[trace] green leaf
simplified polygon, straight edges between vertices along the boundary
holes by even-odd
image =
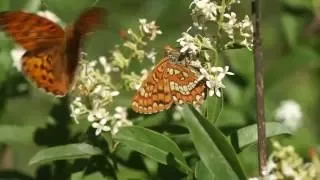
[[[284,33],[290,47],[294,47],[297,43],[297,41],[299,34],[301,31],[300,23],[296,17],[291,15],[287,13],[287,14],[282,15],[281,19],[284,29]]]
[[[24,9],[31,12],[35,12],[36,11],[40,8],[42,0],[30,0],[24,5]]]
[[[239,148],[241,149],[253,143],[256,143],[258,138],[257,135],[257,124],[255,124],[240,129],[236,132],[238,143],[237,148]],[[266,137],[270,137],[284,134],[291,135],[292,133],[289,129],[282,124],[277,122],[267,122],[266,125]]]
[[[212,175],[218,179],[247,179],[234,150],[225,137],[221,132],[206,119],[196,110],[190,105],[185,105],[183,112],[184,118],[188,125],[189,130],[195,146],[198,152],[201,159]]]
[[[222,111],[223,105],[223,95],[221,98],[214,96],[208,96],[206,102],[207,109],[206,116],[209,121],[214,124],[219,120]]]
[[[30,126],[26,126],[8,125],[0,125],[0,131],[1,133],[0,138],[0,142],[2,143],[9,144],[14,143],[28,145],[33,144],[33,135],[37,128],[38,127]]]
[[[214,174],[211,174],[207,167],[206,167],[202,161],[198,161],[200,162],[197,162],[195,169],[195,176],[197,180],[213,180],[216,178],[212,175]]]
[[[192,170],[188,166],[184,158],[182,153],[177,145],[169,138],[159,133],[141,127],[135,126],[131,127],[125,127],[121,128],[117,134],[116,133],[115,139],[121,143],[125,144],[131,148],[151,158],[163,164],[170,165],[173,163],[180,169],[189,174]]]
[[[282,0],[285,4],[294,8],[301,8],[310,9],[311,11],[312,7],[312,1],[310,0]]]
[[[254,68],[252,52],[246,49],[231,49],[224,51],[224,53],[225,57],[229,59],[232,64],[232,71],[238,73],[236,74],[240,76],[245,79],[244,80],[249,82],[249,83],[255,79],[252,78],[252,74],[254,74]]]
[[[88,175],[84,175],[84,172],[80,171],[82,172],[77,172],[72,174],[71,179],[72,180],[103,180],[107,179],[99,172],[96,172]]]
[[[82,180],[83,178],[83,172],[81,171],[79,172],[73,173],[71,176],[71,180]]]
[[[215,126],[221,129],[222,128],[239,128],[244,126],[247,125],[246,118],[244,112],[237,109],[233,107],[227,106],[225,106],[222,111],[220,116],[221,116],[219,121],[215,124]]]
[[[78,143],[80,144],[71,144],[60,146],[53,147],[44,149],[40,151],[34,156],[33,156],[29,162],[29,165],[46,163],[57,160],[66,160],[82,158],[88,158],[94,155],[102,154],[102,152],[100,149],[88,144],[82,143]]]

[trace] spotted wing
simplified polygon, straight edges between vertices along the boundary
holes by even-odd
[[[200,74],[194,69],[188,65],[179,64],[177,63],[169,62],[167,67],[168,78],[170,86],[171,94],[173,98],[173,101],[178,104],[188,103],[189,104],[198,105],[202,104],[206,96],[206,86],[203,80],[199,79]]]
[[[50,48],[44,49],[38,49],[34,51],[28,51],[23,55],[22,60],[22,71],[26,77],[28,77],[32,82],[36,84],[37,87],[44,90],[45,92],[50,93],[56,96],[62,96],[66,95],[70,87],[72,79],[66,74],[61,73],[57,75],[56,64],[57,62],[62,60],[63,56],[63,51],[62,46],[55,46]]]
[[[138,90],[133,99],[132,106],[133,110],[139,113],[148,114],[156,113],[162,111],[171,107],[173,100],[170,91],[169,82],[166,76],[166,71],[168,63],[168,59],[165,58],[158,64],[148,76],[146,80],[144,80],[141,86]]]
[[[41,47],[49,47],[55,44],[63,42],[64,32],[62,28],[53,22],[43,17],[34,14],[21,11],[5,11],[0,13],[0,28],[7,33],[19,44],[25,49],[30,51],[31,50],[37,49]]]

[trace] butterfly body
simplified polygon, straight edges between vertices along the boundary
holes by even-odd
[[[83,12],[73,25],[69,25],[64,30],[59,26],[53,22],[43,17],[34,14],[21,11],[12,11],[0,12],[0,26],[2,30],[6,32],[20,45],[26,50],[25,54],[22,57],[22,73],[26,76],[40,88],[57,96],[63,96],[67,94],[73,83],[75,74],[80,57],[80,51],[85,35],[92,31],[96,25],[100,24],[104,13],[104,9],[96,7],[93,7]]]
[[[173,103],[178,104],[188,103],[189,104],[200,105],[203,101],[206,95],[206,88],[205,84],[200,77],[200,73],[185,61],[185,58],[179,59],[181,57],[178,51],[170,47],[166,47],[166,54],[164,58],[160,61],[148,76],[142,83],[142,84],[135,96],[134,95],[132,106],[133,110],[139,113],[148,114],[156,113],[167,109],[171,107]]]

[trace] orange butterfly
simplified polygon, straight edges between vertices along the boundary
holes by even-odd
[[[165,56],[156,66],[144,81],[143,81],[141,86],[138,90],[133,99],[132,105],[132,109],[138,113],[149,114],[156,113],[164,110],[170,108],[173,103],[181,104],[186,103],[197,105],[202,104],[206,96],[206,92],[207,88],[205,84],[204,80],[200,79],[200,72],[192,66],[187,61],[187,57],[175,49],[174,49],[169,46],[165,46]]]
[[[57,96],[63,96],[67,94],[73,83],[75,74],[80,57],[80,50],[84,37],[87,33],[92,32],[95,26],[101,23],[105,10],[98,7],[92,7],[81,14],[74,24],[69,26],[64,30],[59,26],[53,22],[43,17],[34,14],[21,11],[10,11],[0,12],[0,28],[7,33],[19,44],[23,47],[26,51],[22,57],[22,73],[29,78],[40,88]]]

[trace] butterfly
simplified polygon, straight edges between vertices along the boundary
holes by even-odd
[[[201,77],[200,73],[197,69],[190,65],[188,61],[188,57],[182,54],[176,49],[169,46],[164,47],[165,55],[143,82],[133,98],[132,109],[136,112],[144,114],[150,114],[159,112],[170,108],[174,104],[181,104],[186,103],[196,105],[202,104],[206,96],[207,88],[205,82]]]
[[[23,55],[21,60],[22,66],[22,73],[38,87],[45,90],[48,93],[58,96],[65,96],[69,91],[73,85],[75,73],[80,59],[80,51],[85,35],[93,31],[96,26],[102,23],[105,10],[99,7],[91,7],[80,14],[80,15],[73,25],[69,25],[64,29],[55,23],[43,17],[30,13],[22,11],[8,11],[0,12],[0,28],[15,40],[15,42],[22,46],[26,51]]]

